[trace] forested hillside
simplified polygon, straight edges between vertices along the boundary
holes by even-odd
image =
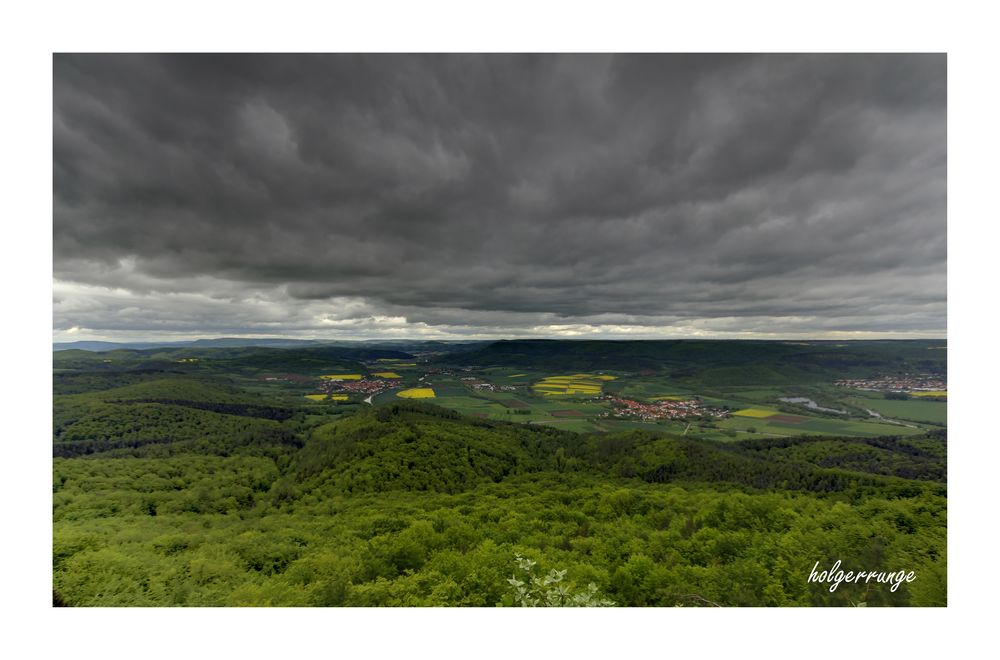
[[[943,349],[945,342],[936,340],[843,342],[821,341],[799,342],[666,340],[662,341],[534,340],[497,341],[476,351],[442,357],[442,361],[468,365],[510,366],[584,371],[598,369],[650,370],[664,371],[685,382],[706,386],[783,384],[854,376],[865,377],[877,374],[916,371],[945,372],[947,355]]]
[[[57,398],[53,472],[54,589],[67,605],[493,605],[518,603],[510,579],[519,573],[515,554],[538,562],[535,571],[565,570],[564,589],[583,594],[591,583],[598,597],[618,605],[941,605],[946,603],[945,434],[907,438],[762,440],[724,444],[646,431],[584,435],[538,426],[471,419],[425,403],[398,403],[323,418],[290,409],[281,414],[221,383],[141,379],[134,385]],[[828,566],[839,559],[859,570],[914,570],[919,578],[893,592],[885,585],[843,585],[834,592],[806,580],[815,562]]]

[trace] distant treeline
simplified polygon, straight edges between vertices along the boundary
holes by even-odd
[[[305,442],[297,435],[286,428],[257,428],[229,435],[191,438],[185,435],[136,437],[123,437],[53,443],[53,458],[70,458],[93,455],[109,457],[162,457],[186,452],[221,456],[240,455],[271,455],[302,447]]]
[[[461,354],[442,355],[438,360],[443,363],[480,366],[506,366],[522,368],[574,370],[604,369],[667,372],[674,378],[697,386],[776,385],[798,382],[813,382],[855,376],[859,377],[908,372],[946,373],[947,363],[945,351],[928,351],[945,343],[937,340],[829,342],[656,340],[652,341],[567,340],[512,340],[496,342],[480,349]]]
[[[255,404],[231,403],[222,403],[160,398],[146,398],[144,399],[130,399],[110,400],[106,403],[123,404],[148,403],[173,405],[210,411],[216,413],[281,421],[291,418],[295,413],[294,409]]]

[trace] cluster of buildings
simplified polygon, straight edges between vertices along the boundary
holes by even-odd
[[[282,382],[289,382],[299,384],[308,384],[313,382],[314,378],[295,374],[281,374],[279,375],[268,375],[263,377],[261,380],[275,382],[279,381]]]
[[[427,367],[423,370],[426,375],[438,375],[446,377],[452,377],[456,375],[455,370],[451,369],[435,367]],[[466,372],[471,371],[468,367],[459,369]]]
[[[508,385],[496,385],[492,383],[480,381],[480,382],[469,383],[470,387],[477,391],[504,392],[511,392],[518,391],[516,387]],[[462,380],[468,380],[467,378]]]
[[[835,385],[860,390],[902,392],[937,391],[947,391],[947,384],[945,379],[935,375],[921,374],[915,375],[905,374],[900,376],[884,376],[868,379],[843,379],[835,381]]]
[[[647,421],[666,419],[680,419],[696,417],[706,417],[725,418],[731,413],[726,409],[709,407],[696,400],[670,400],[666,399],[648,403],[608,395],[603,398],[611,402],[612,410],[601,414],[606,417],[632,417]]]
[[[352,381],[323,381],[320,385],[319,390],[326,392],[347,392],[369,394],[375,394],[393,386],[393,382],[381,379],[361,379]]]
[[[464,384],[477,391],[504,392],[511,392],[518,391],[516,387],[508,385],[497,385],[486,381],[474,376],[460,377]],[[448,375],[446,372],[444,375]]]

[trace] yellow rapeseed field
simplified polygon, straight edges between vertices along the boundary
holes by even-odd
[[[324,394],[309,394],[304,397],[314,401],[321,401],[326,399],[328,395]]]
[[[397,393],[397,396],[403,398],[434,398],[436,395],[432,388],[411,388]]]
[[[770,410],[752,408],[748,408],[731,413],[735,416],[758,418],[766,418],[778,414],[776,411]]]
[[[373,374],[374,376],[379,377],[385,379],[398,379],[402,377],[394,372],[378,372]]]
[[[359,374],[334,374],[332,375],[322,375],[320,378],[330,380],[359,380],[363,377]]]
[[[587,374],[575,374],[567,376],[549,376],[532,386],[533,390],[545,396],[556,395],[571,395],[575,394],[586,395],[600,395],[602,384],[598,377]]]

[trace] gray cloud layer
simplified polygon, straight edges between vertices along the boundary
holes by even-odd
[[[943,55],[573,56],[208,56],[58,55],[54,58],[55,336],[164,337],[178,333],[343,336],[598,334],[640,336],[867,333],[943,335],[946,322],[946,60]]]

